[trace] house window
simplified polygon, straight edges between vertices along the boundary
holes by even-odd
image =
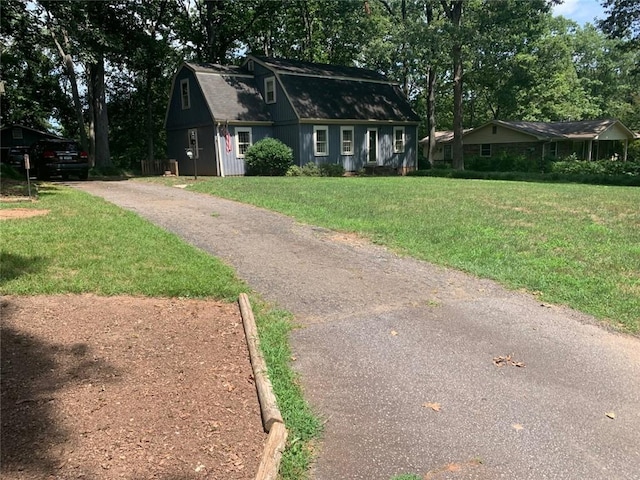
[[[270,77],[265,79],[265,102],[268,104],[275,103],[276,101],[275,77]]]
[[[491,155],[491,144],[482,144],[481,146],[481,150],[480,155],[483,157],[490,157]]]
[[[354,155],[354,127],[341,127],[341,155]]]
[[[497,127],[498,126],[494,125],[492,127],[492,134],[497,134]]]
[[[549,155],[552,157],[557,157],[558,153],[558,143],[556,142],[551,142],[549,146]]]
[[[249,60],[247,63],[247,67],[248,71],[253,72],[254,70],[254,62],[253,60]]]
[[[403,153],[405,150],[405,131],[404,127],[394,127],[393,134],[394,132],[394,144],[393,148],[395,153]]]
[[[23,132],[22,128],[19,128],[17,127],[12,129],[12,138],[16,140],[22,140],[23,138]]]
[[[190,96],[189,81],[188,79],[184,79],[182,80],[181,81],[181,95],[182,109],[189,109],[190,107]]]
[[[327,156],[329,153],[328,130],[328,126],[314,126],[314,156]]]
[[[444,147],[444,160],[452,160],[453,157],[452,152],[452,145],[450,144],[445,144]]]
[[[251,128],[236,128],[237,157],[244,158],[245,154],[248,149],[252,144],[252,132]]]

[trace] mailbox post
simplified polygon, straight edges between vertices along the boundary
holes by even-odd
[[[28,188],[28,193],[30,198],[31,198],[30,177],[30,158],[28,153],[25,153],[23,157],[24,162],[24,166],[26,173]]]
[[[189,151],[187,151],[187,154],[190,158],[193,158],[194,166],[194,179],[197,180],[197,166],[198,150],[196,142],[196,132],[191,130],[190,137],[190,147],[191,155],[189,156]]]

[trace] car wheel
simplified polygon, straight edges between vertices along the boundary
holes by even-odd
[[[82,180],[87,180],[88,178],[88,171],[84,172],[81,172],[79,175],[79,179]]]

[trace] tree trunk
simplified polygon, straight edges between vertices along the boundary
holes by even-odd
[[[105,90],[105,81],[104,58],[101,54],[97,62],[90,65],[89,71],[92,88],[92,95],[91,100],[93,107],[93,114],[95,133],[95,165],[98,167],[108,167],[112,166],[109,147],[108,127],[109,129]]]
[[[58,50],[59,55],[61,56],[62,62],[70,81],[72,91],[72,95],[79,129],[80,143],[83,150],[88,151],[89,149],[89,145],[84,121],[83,106],[80,98],[74,62],[70,54],[66,53],[64,49],[56,37],[52,27],[50,25],[50,32],[53,40]],[[68,43],[68,37],[64,34],[66,46]]]
[[[436,148],[436,108],[435,110],[436,97],[435,93],[436,87],[436,81],[437,77],[433,65],[429,65],[427,75],[427,88],[428,92],[427,103],[427,120],[429,132],[428,155],[429,162],[433,167]]]
[[[453,75],[454,91],[454,120],[453,124],[454,136],[452,148],[453,152],[453,168],[459,170],[464,170],[463,145],[463,80],[462,47],[462,36],[461,27],[462,9],[463,5],[462,0],[457,0],[452,5],[450,18],[454,28],[454,43],[452,49]]]
[[[432,62],[435,55],[433,51],[433,47],[430,48],[430,57],[427,61],[429,62],[427,68],[427,122],[429,142],[428,143],[428,160],[432,168],[435,163],[436,141],[436,91],[437,77],[435,68]],[[427,1],[425,9],[427,24],[431,25],[434,19],[434,12],[433,5]]]
[[[153,110],[153,105],[152,90],[153,84],[152,69],[148,68],[146,74],[146,96],[147,118],[146,122],[147,140],[147,158],[149,162],[153,162],[154,158],[154,133]]]

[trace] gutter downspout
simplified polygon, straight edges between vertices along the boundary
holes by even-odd
[[[221,157],[220,138],[219,131],[221,123],[217,122],[215,134],[215,146],[218,171],[218,175],[221,177],[224,177],[223,159]]]

